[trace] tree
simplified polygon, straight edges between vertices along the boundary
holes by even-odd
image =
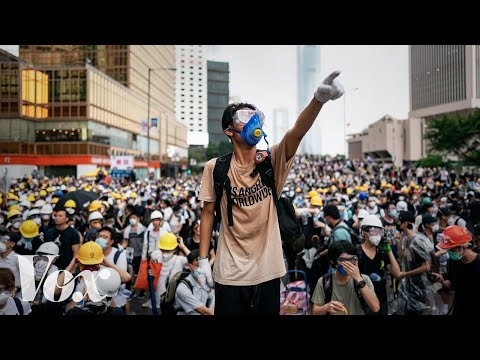
[[[443,160],[441,155],[438,155],[430,154],[426,157],[421,159],[417,162],[417,166],[420,166],[428,168],[436,168],[441,167],[444,165]]]
[[[455,154],[464,165],[480,166],[480,109],[476,109],[475,112],[465,117],[454,115],[446,115],[441,118],[433,118],[429,125],[429,131],[425,136],[430,142],[433,150],[437,152]]]
[[[233,147],[231,143],[226,141],[222,141],[217,144],[209,144],[207,149],[206,152],[206,157],[209,159],[221,156],[222,155],[227,154],[233,151]]]

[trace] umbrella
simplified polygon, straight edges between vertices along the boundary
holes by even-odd
[[[84,208],[88,207],[92,201],[98,199],[98,194],[94,192],[91,192],[83,190],[79,190],[70,192],[60,197],[58,202],[55,207],[58,209],[62,208],[67,200],[74,200],[77,206],[77,211],[81,211],[83,207]]]

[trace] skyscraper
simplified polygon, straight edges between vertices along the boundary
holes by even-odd
[[[175,104],[176,114],[176,118],[188,128],[187,139],[188,145],[208,145],[209,141],[207,110],[207,68],[204,45],[176,45],[176,62],[177,66],[176,79],[176,100]]]
[[[321,59],[320,45],[299,45],[297,48],[297,79],[298,83],[297,92],[297,110],[298,114],[306,107],[313,97],[314,92],[320,83],[321,79],[320,69]],[[321,129],[320,125],[317,121],[305,136],[300,145],[300,153],[317,154],[321,154],[322,149],[321,144]]]
[[[268,139],[270,144],[274,144],[279,143],[288,130],[289,126],[288,109],[286,108],[273,108],[273,133],[272,139]]]
[[[221,121],[223,113],[229,102],[229,63],[225,62],[207,61],[208,75],[208,123],[209,143],[217,143],[228,140],[222,130]]]

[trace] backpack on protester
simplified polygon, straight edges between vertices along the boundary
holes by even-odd
[[[325,274],[322,278],[322,285],[324,290],[325,298],[325,304],[326,304],[332,301],[333,287],[333,273]],[[366,315],[368,312],[368,307],[365,300],[362,295],[359,289],[355,288],[355,292],[362,308]]]
[[[355,246],[362,244],[362,242],[359,236],[347,225],[343,223],[341,223],[334,227],[334,228],[332,231],[330,238],[334,238],[335,237],[334,235],[336,231],[337,230],[342,228],[346,230],[347,230],[350,235],[352,244]]]
[[[180,283],[184,283],[190,290],[193,295],[193,285],[186,278],[190,275],[190,271],[184,271],[180,272],[177,272],[168,282],[165,293],[160,296],[160,302],[161,314],[169,316],[175,315],[181,310],[174,307],[175,297],[176,292],[177,288]]]
[[[302,228],[295,214],[295,210],[290,200],[285,197],[278,198],[275,182],[274,173],[271,161],[271,157],[268,155],[263,157],[262,161],[257,163],[256,168],[252,174],[252,177],[259,173],[263,184],[271,189],[274,202],[277,210],[278,220],[282,241],[291,248],[296,253],[300,252],[304,247],[305,239]],[[213,173],[214,183],[214,188],[216,196],[214,230],[221,221],[221,210],[220,206],[223,193],[225,188],[227,199],[227,213],[229,226],[233,226],[233,201],[231,191],[231,182],[228,173],[233,152],[217,158]],[[257,150],[258,153],[263,151]]]

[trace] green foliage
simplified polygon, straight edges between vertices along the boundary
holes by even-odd
[[[433,118],[429,125],[429,131],[426,135],[426,139],[430,140],[433,151],[442,153],[453,154],[457,156],[463,165],[467,165],[480,166],[480,109],[476,109],[474,113],[466,117],[462,117],[457,115],[447,115],[440,118]]]
[[[441,167],[445,164],[443,164],[443,160],[441,155],[437,155],[431,154],[426,157],[421,159],[417,162],[417,166],[420,166],[430,168],[434,168]]]
[[[223,141],[217,144],[209,144],[206,151],[206,158],[209,159],[221,156],[222,155],[229,153],[233,151],[233,147],[232,144],[226,141]]]

